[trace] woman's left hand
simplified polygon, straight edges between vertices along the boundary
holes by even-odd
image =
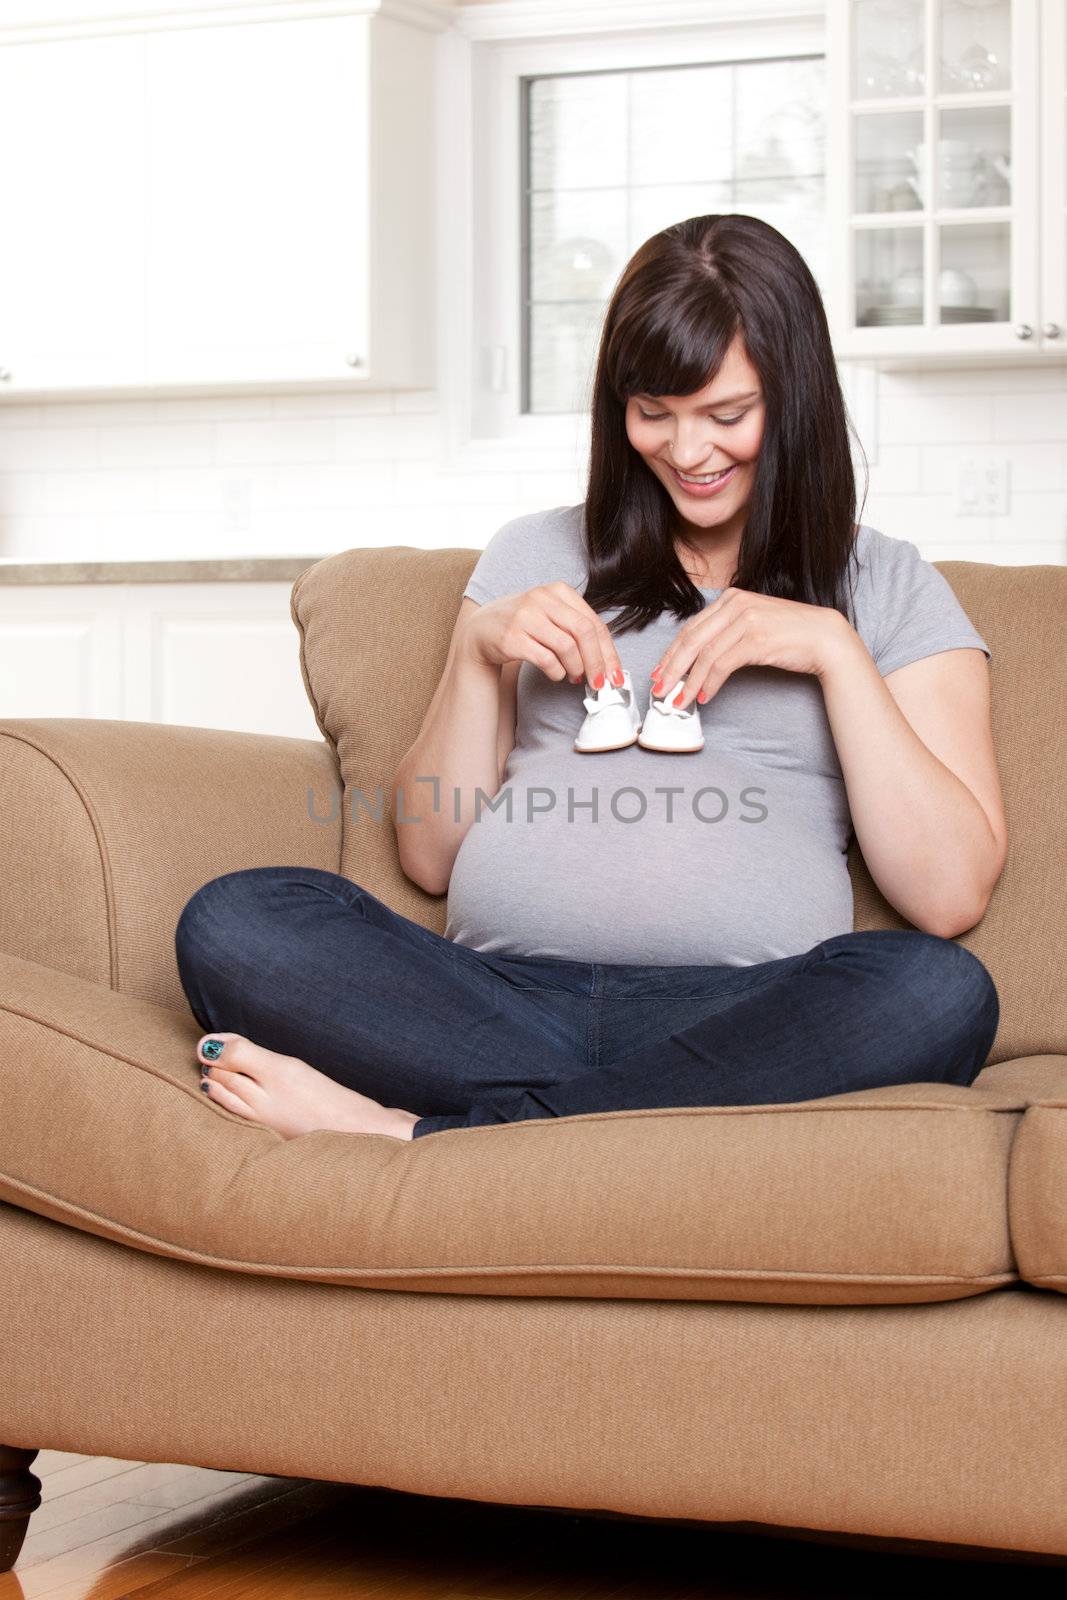
[[[681,678],[687,681],[671,703],[683,709],[695,700],[702,705],[714,695],[729,675],[741,666],[766,666],[821,676],[841,649],[845,632],[859,638],[846,618],[836,608],[805,603],[730,587],[684,624],[652,673],[652,693],[659,697]]]

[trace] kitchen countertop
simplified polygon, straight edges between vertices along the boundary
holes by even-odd
[[[33,562],[0,558],[0,584],[64,584],[249,581],[293,581],[307,568],[325,557],[317,555],[295,556],[196,558],[167,560],[76,562],[51,561]]]

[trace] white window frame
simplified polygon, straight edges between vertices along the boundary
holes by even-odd
[[[562,466],[588,447],[588,413],[533,415],[521,413],[521,84],[534,75],[702,64],[826,53],[825,0],[574,0],[492,0],[461,10],[456,26],[444,37],[440,131],[441,393],[446,450],[468,466],[507,461],[537,469]]]

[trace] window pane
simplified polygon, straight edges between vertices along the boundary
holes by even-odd
[[[646,70],[623,75],[630,86],[630,184],[700,183],[732,177],[732,136],[734,112],[734,86],[732,66],[723,66]]]
[[[708,213],[740,211],[772,223],[801,250],[818,281],[825,268],[825,73],[821,56],[762,61],[561,75],[528,80],[526,139],[526,251],[524,374],[528,410],[536,412],[586,411],[598,339],[608,299],[624,264],[645,239],[675,222]]]
[[[822,59],[749,63],[736,71],[741,88],[736,97],[736,176],[740,178],[779,178],[784,190],[793,178],[821,177],[825,168],[825,121],[822,100],[824,71]]]
[[[536,413],[584,411],[589,409],[597,346],[604,307],[600,301],[593,302],[534,305],[531,309],[531,345],[533,356],[530,372],[530,411]]]
[[[599,187],[626,183],[626,157],[628,81],[626,75],[598,74],[536,79],[530,83],[529,118],[530,183],[533,190]]]
[[[664,183],[630,190],[630,229],[628,239],[628,255],[632,255],[641,242],[675,222],[687,217],[730,211],[733,207],[734,186],[731,181],[701,185]]]
[[[622,187],[613,189],[590,189],[532,194],[530,204],[531,268],[532,298],[539,302],[567,300],[606,300],[627,256],[627,191]]]

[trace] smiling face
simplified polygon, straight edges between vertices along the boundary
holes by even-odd
[[[704,389],[685,397],[634,395],[627,400],[625,418],[628,440],[669,493],[679,515],[681,532],[688,534],[702,530],[739,539],[755,481],[756,463],[764,430],[765,408],[760,377],[748,358],[741,335],[735,336],[714,379]]]

